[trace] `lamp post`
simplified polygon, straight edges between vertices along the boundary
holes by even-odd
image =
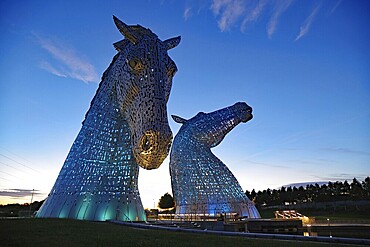
[[[31,199],[29,211],[29,216],[31,219],[31,209],[33,200],[34,190],[35,189],[32,190]]]
[[[329,237],[332,238],[331,230],[330,225],[330,220],[328,217],[327,219],[329,231]]]

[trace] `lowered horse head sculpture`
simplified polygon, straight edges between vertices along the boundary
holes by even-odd
[[[183,124],[175,137],[171,148],[170,163],[171,184],[176,206],[176,213],[184,216],[196,214],[208,214],[214,216],[225,213],[236,214],[243,217],[256,218],[260,217],[259,213],[254,205],[245,194],[235,177],[225,164],[212,153],[211,148],[217,146],[232,129],[240,123],[249,121],[252,117],[252,108],[245,103],[240,103],[209,113],[200,113],[188,120],[173,115],[174,121]]]
[[[118,52],[115,62],[115,66],[110,69],[108,73],[114,75],[112,78],[116,91],[119,108],[126,119],[130,128],[132,137],[133,154],[138,165],[146,169],[154,169],[159,167],[167,156],[169,152],[172,139],[172,133],[169,126],[167,116],[166,104],[168,100],[172,83],[172,79],[177,70],[177,68],[173,60],[168,56],[167,51],[177,46],[180,41],[180,37],[169,39],[162,41],[150,30],[139,25],[129,26],[113,16],[114,21],[118,29],[123,35],[125,39],[113,44]]]

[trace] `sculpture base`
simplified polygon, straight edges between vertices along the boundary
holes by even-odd
[[[131,200],[127,201],[122,201],[113,198],[108,195],[104,198],[101,196],[91,196],[89,200],[84,196],[63,196],[53,195],[48,197],[36,215],[37,218],[69,218],[82,220],[101,221],[111,220],[130,221],[146,221],[146,217],[145,212],[142,206],[141,201],[139,202]]]

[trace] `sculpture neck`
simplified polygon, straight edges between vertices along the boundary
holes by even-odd
[[[194,162],[195,159],[199,160],[207,157],[213,159],[217,159],[217,157],[211,152],[210,147],[198,141],[193,137],[193,138],[185,133],[180,134],[176,135],[173,142],[171,152],[171,161],[175,161],[179,163],[186,162]]]

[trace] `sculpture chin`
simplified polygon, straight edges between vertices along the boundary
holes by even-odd
[[[134,152],[134,158],[136,159],[136,163],[141,167],[147,170],[150,170],[159,168],[162,163],[167,156],[167,153],[163,154],[154,154],[148,153],[148,154],[140,152],[135,149]]]

